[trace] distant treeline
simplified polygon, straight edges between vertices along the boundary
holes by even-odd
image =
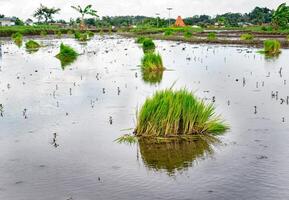
[[[184,22],[188,25],[197,25],[202,27],[216,24],[225,26],[236,27],[246,25],[258,25],[271,23],[274,12],[275,11],[265,7],[255,7],[251,12],[243,14],[239,13],[227,13],[213,17],[206,15],[196,15],[192,17],[184,18]],[[113,17],[107,16],[100,18],[88,18],[84,20],[85,24],[90,26],[107,27],[116,26],[114,27],[133,26],[138,26],[161,27],[165,27],[169,25],[169,21],[174,24],[175,19],[166,19],[157,17],[135,16],[115,16]],[[52,17],[50,23],[56,22],[61,24],[74,25],[79,24],[81,20],[80,18],[74,19],[70,19],[70,21],[60,20],[53,20]],[[17,25],[23,25],[25,21],[17,18]],[[4,15],[0,15],[0,18],[5,16]],[[31,21],[33,20],[27,19]]]

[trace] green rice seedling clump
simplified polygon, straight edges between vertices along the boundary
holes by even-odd
[[[142,36],[141,36],[136,39],[136,43],[140,44],[144,44],[143,43],[146,38]]]
[[[146,37],[143,41],[143,49],[144,53],[151,52],[153,52],[154,51],[156,47],[155,44],[152,40],[153,39],[147,38]]]
[[[208,40],[216,40],[217,38],[217,37],[216,33],[212,32],[211,31],[208,35]]]
[[[47,32],[45,31],[41,31],[40,34],[42,36],[47,36]]]
[[[40,44],[33,40],[29,40],[28,43],[27,41],[25,45],[27,49],[39,49],[41,47]]]
[[[91,38],[94,37],[95,34],[93,33],[95,32],[89,31],[88,30],[86,34],[89,35],[87,36]]]
[[[67,45],[65,45],[62,43],[60,47],[60,53],[55,56],[61,61],[61,65],[64,66],[71,64],[74,60],[75,61],[79,54],[71,47]]]
[[[16,45],[20,47],[21,45],[22,47],[23,35],[21,33],[17,32],[17,33],[12,34],[12,36],[11,36]]]
[[[194,34],[190,31],[186,31],[185,33],[184,31],[184,37],[187,38],[191,38],[193,35]]]
[[[246,33],[247,34],[242,34],[240,38],[241,38],[241,40],[249,41],[254,39],[254,35]]]
[[[277,55],[281,53],[280,49],[281,47],[281,43],[277,40],[266,40],[264,43],[264,53],[269,56],[273,56]]]
[[[164,33],[165,36],[170,36],[174,34],[173,30],[169,29],[167,29]]]
[[[146,53],[142,59],[142,70],[146,72],[154,72],[163,71],[164,69],[162,59],[160,55],[155,53]]]
[[[156,92],[153,97],[147,99],[141,109],[137,116],[137,126],[135,130],[135,135],[139,137],[165,137],[163,138],[186,136],[200,134],[220,134],[225,132],[229,127],[215,114],[215,110],[213,104],[207,104],[197,98],[191,93],[184,89],[176,91],[169,89],[165,90]]]

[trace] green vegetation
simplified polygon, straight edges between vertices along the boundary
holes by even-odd
[[[92,9],[92,5],[87,5],[86,7],[82,8],[82,7],[78,5],[77,7],[75,6],[71,6],[71,8],[72,8],[77,11],[77,12],[81,14],[81,16],[80,29],[84,29],[85,25],[84,20],[85,15],[90,15],[94,17],[98,17],[97,12],[96,10]]]
[[[149,71],[142,68],[142,78],[144,82],[154,85],[155,84],[157,84],[161,82],[163,77],[163,71],[165,70],[153,71]]]
[[[154,51],[156,47],[154,41],[153,43],[152,39],[148,38],[145,38],[143,41],[143,49],[144,53],[151,52],[153,52]]]
[[[115,140],[118,144],[119,143],[124,144],[122,143],[129,144],[133,144],[137,143],[137,139],[134,135],[126,134],[122,136]]]
[[[17,32],[18,33],[14,33],[12,36],[12,39],[17,46],[20,47],[22,46],[23,36],[21,33]]]
[[[40,22],[44,19],[44,23],[46,23],[46,25],[49,21],[53,21],[53,15],[57,14],[61,11],[60,10],[59,8],[49,8],[41,4],[40,3],[40,7],[34,12],[33,17],[37,18],[39,23]]]
[[[271,57],[279,55],[281,52],[280,50],[281,46],[280,42],[277,40],[266,40],[264,43],[264,50],[259,52],[266,54],[264,55]]]
[[[61,61],[61,65],[63,68],[63,70],[65,66],[69,65],[74,62],[77,58],[79,54],[71,47],[67,45],[65,45],[62,43],[60,47],[60,53],[55,56]]]
[[[19,33],[23,35],[40,35],[41,32],[45,32],[50,34],[54,34],[56,32],[61,31],[62,33],[66,33],[71,29],[63,29],[56,26],[44,25],[37,25],[33,26],[0,26],[0,36],[4,36],[9,37],[13,35],[11,34]]]
[[[61,31],[58,31],[54,34],[56,34],[58,38],[61,38],[62,34]]]
[[[191,38],[193,35],[194,34],[190,31],[186,31],[184,34],[184,37],[187,38]]]
[[[172,91],[170,88],[166,90],[157,92],[152,98],[148,98],[145,102],[137,116],[137,126],[135,130],[136,137],[161,137],[168,138],[172,137],[189,136],[199,134],[220,134],[225,132],[229,127],[225,124],[224,124],[220,117],[215,115],[213,104],[206,104],[184,89],[176,91]]]
[[[38,49],[42,46],[40,44],[33,40],[28,40],[30,41],[26,42],[25,47],[26,45],[26,49],[31,50]]]
[[[90,40],[94,35],[94,33],[90,31],[88,32],[75,32],[74,37],[75,35],[75,39],[77,39],[79,41],[84,42]]]
[[[210,32],[207,37],[208,40],[216,40],[217,38],[217,37],[216,33],[212,32]]]
[[[40,36],[47,36],[48,33],[44,30],[43,29],[40,33]]]
[[[140,44],[144,44],[143,43],[146,38],[142,36],[141,36],[136,39],[136,43]]]
[[[273,14],[272,19],[272,23],[275,29],[284,29],[288,28],[289,18],[289,6],[286,5],[286,3],[284,3],[280,5],[279,6],[275,12]]]
[[[172,30],[168,29],[169,30],[165,30],[164,35],[166,36],[170,36],[174,34],[174,32]]]
[[[151,53],[146,53],[142,59],[142,70],[146,72],[156,72],[163,71],[165,68],[164,69],[163,64],[161,56],[159,54]]]
[[[254,39],[254,36],[252,34],[246,33],[247,34],[242,34],[240,38],[242,39],[240,40],[244,40],[249,41]]]

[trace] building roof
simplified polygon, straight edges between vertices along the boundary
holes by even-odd
[[[0,18],[0,21],[8,21],[15,22],[16,20],[16,18],[12,17],[14,18],[8,17],[3,17],[5,18]]]
[[[179,27],[183,27],[186,26],[182,18],[180,17],[182,16],[178,16],[177,20],[176,18],[175,26]]]

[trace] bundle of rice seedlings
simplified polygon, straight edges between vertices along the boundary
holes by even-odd
[[[246,34],[242,34],[240,38],[242,40],[249,41],[254,39],[254,35],[247,33]]]
[[[40,44],[33,40],[28,40],[30,41],[26,42],[25,47],[26,45],[26,49],[33,49],[31,50],[35,49],[39,49],[41,47]]]
[[[62,43],[60,47],[60,52],[56,56],[61,62],[61,66],[64,67],[70,64],[76,60],[79,54],[71,47],[67,45],[65,45]]]
[[[216,40],[217,38],[217,37],[216,33],[212,32],[211,31],[208,35],[207,39],[210,40]]]
[[[162,59],[160,55],[155,53],[146,53],[142,59],[142,66],[141,66],[143,71],[148,72],[154,72],[163,71],[164,69]]]
[[[197,98],[191,93],[184,89],[176,91],[169,89],[156,92],[153,97],[147,99],[141,109],[137,116],[137,125],[135,131],[135,135],[138,137],[162,137],[166,138],[171,137],[187,136],[199,134],[219,134],[225,132],[229,127],[221,120],[219,116],[215,115],[214,106],[211,104],[207,104]]]
[[[144,53],[152,52],[154,51],[156,47],[153,41],[151,40],[153,39],[147,38],[144,39],[142,44]]]
[[[264,42],[264,50],[260,52],[263,53],[268,56],[276,56],[280,54],[281,52],[280,47],[281,49],[281,43],[277,40],[267,40],[265,41]]]

